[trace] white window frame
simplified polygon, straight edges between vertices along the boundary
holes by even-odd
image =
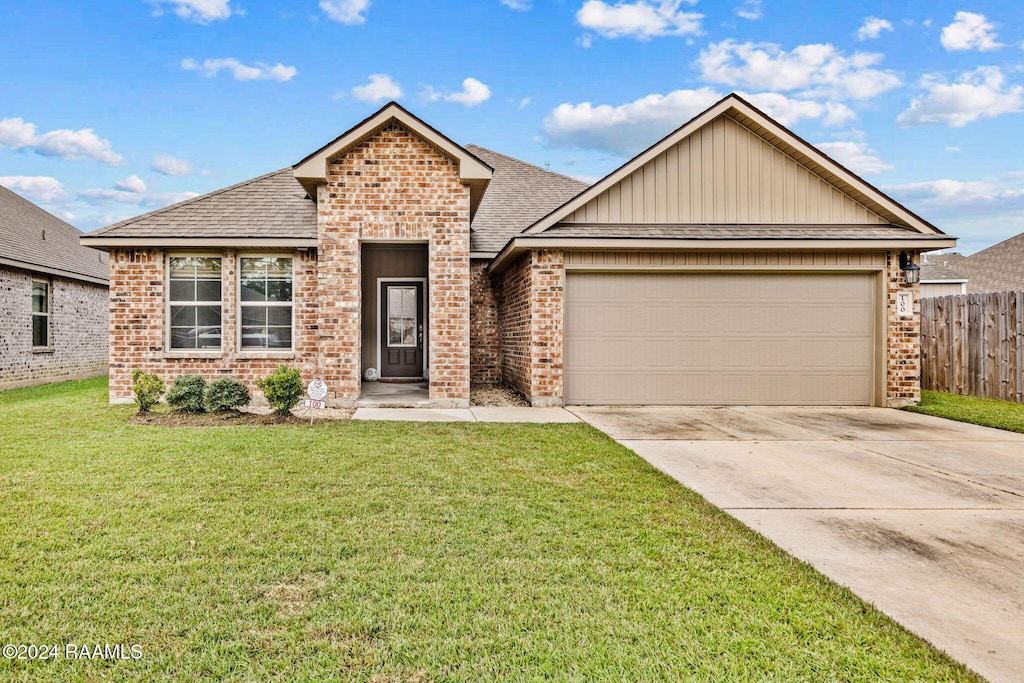
[[[32,348],[35,350],[44,350],[52,348],[51,302],[52,294],[52,283],[47,279],[35,277],[31,279],[30,299],[34,295],[35,283],[42,283],[46,288],[46,299],[45,297],[46,308],[46,312],[35,312],[30,304],[31,321],[30,330],[32,337]],[[44,317],[46,321],[46,345],[36,345],[34,337],[35,321],[36,317]]]
[[[187,356],[223,353],[225,332],[224,318],[225,281],[224,276],[227,257],[224,253],[216,252],[167,252],[165,260],[165,294],[164,298],[165,308],[164,312],[165,328],[165,351],[177,355],[183,354]],[[170,263],[171,258],[183,258],[181,257],[215,258],[220,260],[221,268],[221,275],[220,302],[174,302],[180,305],[210,306],[219,305],[221,312],[221,345],[217,347],[176,348],[172,347],[172,322],[171,313],[172,303],[170,293],[171,272]]]
[[[294,252],[239,252],[236,256],[236,269],[237,273],[236,282],[236,350],[242,354],[254,354],[293,353],[295,348],[296,328],[295,322],[296,312],[296,297],[297,287],[296,266],[298,259],[298,254]],[[243,302],[241,293],[242,287],[242,260],[250,258],[254,259],[265,258],[289,258],[292,263],[291,273],[292,293],[292,299],[287,302],[254,301],[250,302]],[[280,307],[291,306],[291,343],[289,347],[242,347],[242,310],[244,306],[275,306]]]

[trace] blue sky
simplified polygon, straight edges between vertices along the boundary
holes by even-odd
[[[145,0],[2,2],[0,12],[0,182],[86,230],[293,164],[393,98],[457,141],[481,145],[589,181],[600,177],[728,92],[738,91],[807,139],[961,240],[961,251],[974,252],[1024,230],[1024,6],[1003,2],[903,2],[811,3],[788,0],[549,0],[398,1],[386,0]]]

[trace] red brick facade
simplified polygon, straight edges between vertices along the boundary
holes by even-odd
[[[460,180],[458,164],[394,121],[357,146],[328,163],[327,183],[318,189],[318,229],[320,245],[319,290],[319,367],[339,403],[350,403],[358,400],[361,389],[361,274],[360,241],[366,240],[427,242],[428,246],[428,270],[430,398],[438,405],[468,406],[470,375],[470,337],[469,190]]]
[[[502,377],[501,364],[501,342],[498,318],[498,302],[493,282],[486,269],[488,261],[484,260],[472,260],[471,265],[470,331],[470,356],[471,378],[472,382],[491,383],[500,382]]]
[[[886,355],[886,400],[888,406],[897,407],[919,403],[921,394],[920,295],[920,284],[908,285],[900,268],[899,252],[891,252],[887,255],[886,280],[886,308],[888,349]],[[912,295],[912,317],[900,317],[898,309],[898,295],[901,291]]]
[[[171,350],[168,345],[165,302],[167,253],[158,249],[117,249],[110,253],[110,397],[113,402],[131,401],[131,372],[134,367],[158,374],[168,385],[180,374],[198,374],[209,380],[225,376],[234,377],[246,383],[255,395],[260,395],[254,383],[282,363],[302,369],[305,380],[311,380],[316,370],[317,326],[317,264],[315,255],[305,250],[279,253],[293,259],[293,305],[294,309],[293,350],[285,352],[274,351],[240,350],[238,340],[238,257],[247,255],[245,251],[225,250],[204,253],[222,258],[222,346],[220,350]]]

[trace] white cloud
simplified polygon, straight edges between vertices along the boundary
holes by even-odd
[[[110,165],[119,165],[123,163],[122,156],[114,152],[109,141],[97,136],[93,129],[85,128],[77,130],[61,129],[38,134],[35,125],[18,118],[0,119],[0,145],[16,150],[30,150],[44,156],[51,156],[69,160],[92,159]]]
[[[33,202],[48,204],[60,204],[67,196],[60,181],[52,177],[44,176],[0,176],[0,185],[5,187]]]
[[[152,170],[163,175],[172,176],[180,176],[189,175],[195,172],[193,167],[187,160],[167,155],[159,155],[154,158],[151,166]]]
[[[231,7],[230,0],[155,0],[155,12],[158,16],[163,12],[162,5],[170,5],[177,16],[185,20],[201,24],[208,24],[214,21],[227,19],[234,14],[241,14],[238,10]]]
[[[165,206],[198,196],[195,192],[152,192],[141,179],[133,175],[121,181],[115,182],[114,189],[96,188],[85,189],[78,192],[78,197],[87,203],[95,205],[102,205],[112,203],[142,206],[153,208]]]
[[[1005,208],[1020,208],[1021,200],[1024,200],[1024,187],[993,181],[963,181],[947,179],[895,185],[885,187],[886,191],[907,199],[914,200],[933,208],[955,209],[963,213],[969,213],[973,210],[988,208],[998,204]]]
[[[645,148],[721,99],[722,94],[708,87],[694,90],[679,90],[665,94],[652,94],[622,105],[597,105],[587,102],[577,104],[563,103],[551,111],[545,119],[544,128],[548,141],[559,146],[595,149],[621,156],[630,156]],[[853,112],[843,105],[805,100],[795,100],[776,93],[763,93],[743,96],[788,127],[803,119],[818,119],[827,125],[841,125],[853,118]]]
[[[148,188],[144,181],[137,175],[132,175],[120,181],[115,182],[115,188],[123,191],[137,193],[145,193],[148,189]]]
[[[500,0],[500,4],[517,11],[529,11],[532,7],[532,0]]]
[[[628,37],[643,41],[659,36],[692,35],[700,34],[702,14],[680,11],[681,0],[662,0],[655,2],[640,0],[633,2],[621,1],[611,6],[600,0],[587,0],[578,11],[576,15],[577,22],[582,26],[606,38]]]
[[[480,81],[474,78],[465,78],[462,83],[462,89],[461,91],[444,95],[444,100],[470,106],[476,106],[488,100],[491,96],[491,91],[489,87]]]
[[[369,10],[370,0],[320,0],[319,6],[329,19],[348,25],[363,24],[366,20],[365,13]]]
[[[815,145],[820,149],[838,162],[859,175],[872,175],[893,169],[892,165],[887,163],[880,158],[875,151],[871,149],[863,142],[841,141],[825,142]]]
[[[1024,110],[1024,87],[1008,85],[1002,71],[997,67],[980,67],[975,70],[963,73],[957,83],[947,83],[937,74],[926,75],[921,82],[921,87],[926,91],[925,95],[913,99],[909,108],[901,113],[896,120],[903,127],[928,124],[945,124],[950,127],[961,127],[976,120]]]
[[[698,57],[698,65],[706,81],[778,91],[799,91],[808,96],[862,99],[869,99],[901,85],[901,81],[894,72],[872,68],[882,61],[882,55],[858,52],[848,57],[831,44],[813,44],[801,45],[788,52],[777,45],[768,43],[739,43],[729,39],[709,46]]]
[[[894,31],[893,25],[887,20],[875,17],[867,17],[862,25],[857,32],[857,38],[861,41],[875,39],[879,38],[882,32],[887,31]]]
[[[403,92],[399,84],[391,79],[388,74],[371,74],[366,84],[352,88],[351,92],[352,96],[361,101],[377,103],[387,100],[397,100],[403,96]]]
[[[763,15],[763,5],[762,0],[744,0],[742,4],[735,9],[735,14],[742,18],[753,21],[761,19]]]
[[[960,11],[955,14],[954,22],[942,29],[941,42],[944,48],[950,51],[980,50],[985,51],[994,50],[1004,46],[998,42],[994,24],[988,21],[985,15],[964,11]]]
[[[518,101],[517,106],[518,109],[524,109],[532,104],[532,97],[527,96],[529,97],[525,97]]]
[[[297,68],[290,66],[286,66],[281,63],[274,65],[257,62],[252,65],[246,65],[234,58],[205,59],[201,64],[194,59],[186,58],[181,61],[181,68],[188,71],[198,71],[205,77],[214,77],[222,70],[229,71],[235,80],[244,81],[264,80],[289,81],[297,75]]]

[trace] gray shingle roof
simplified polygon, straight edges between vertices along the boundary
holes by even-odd
[[[476,145],[467,145],[466,149],[478,157],[494,169],[493,176],[472,223],[471,250],[479,252],[498,252],[509,239],[587,188],[586,183],[558,174]]]
[[[930,257],[936,260],[940,259],[968,279],[967,288],[969,293],[977,293],[1024,290],[1024,233],[1018,235],[970,256],[964,256],[956,253]]]
[[[89,236],[120,237],[188,237],[317,238],[316,206],[293,176],[289,167],[211,193],[125,220],[94,232]]]
[[[941,254],[936,256],[926,256],[921,263],[921,281],[948,281],[967,280],[968,278],[953,269]]]
[[[826,225],[720,224],[594,224],[560,223],[542,232],[530,235],[531,238],[563,238],[567,237],[588,238],[628,238],[709,240],[722,239],[768,239],[865,240],[886,239],[943,240],[949,237],[942,234],[923,234],[914,229],[892,225]]]
[[[42,268],[61,271],[71,276],[76,275],[108,281],[108,257],[103,252],[82,246],[79,241],[81,232],[69,224],[4,187],[0,186],[0,258],[23,265],[27,269]]]

